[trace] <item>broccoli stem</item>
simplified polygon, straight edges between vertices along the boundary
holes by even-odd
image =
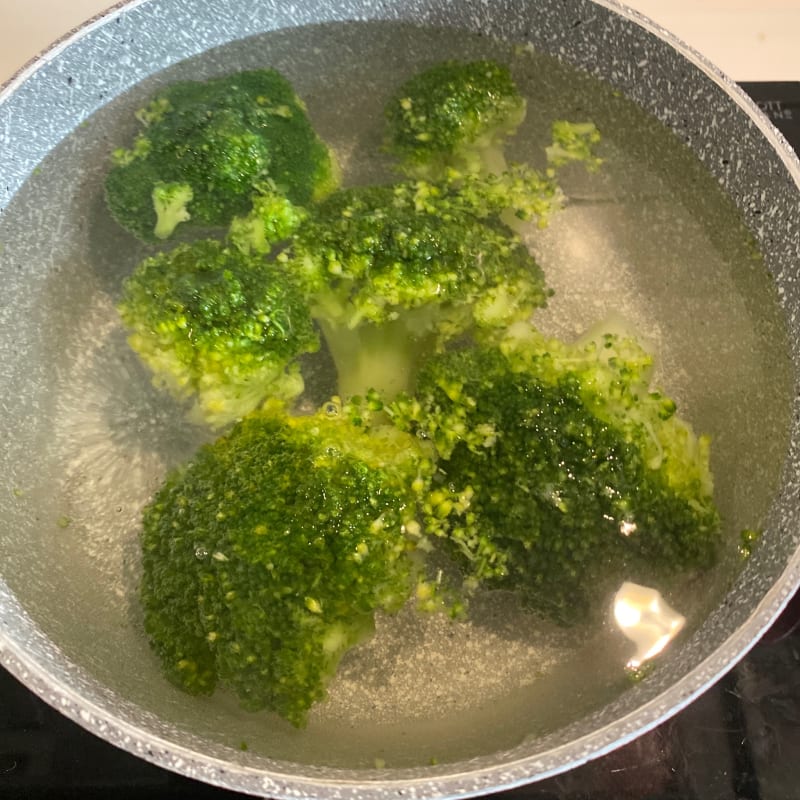
[[[381,324],[363,323],[351,328],[324,320],[318,320],[337,370],[339,395],[344,399],[364,395],[371,389],[379,392],[385,401],[390,401],[402,392],[412,390],[416,375],[417,366],[424,355],[434,349],[435,336],[432,332],[412,333],[403,319]]]
[[[481,174],[486,175],[494,175],[498,176],[504,173],[508,167],[502,144],[503,143],[494,142],[480,150]]]

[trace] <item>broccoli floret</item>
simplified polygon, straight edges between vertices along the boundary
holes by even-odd
[[[508,68],[492,61],[482,60],[471,62],[448,61],[436,65],[412,77],[402,85],[386,106],[389,149],[399,157],[406,172],[413,177],[436,180],[442,179],[450,168],[469,173],[499,174],[506,168],[502,148],[503,141],[515,131],[525,117],[526,102],[519,93]]]
[[[535,221],[539,227],[546,227],[552,214],[564,207],[565,198],[551,171],[543,174],[526,165],[512,165],[502,173],[483,176],[472,173],[458,173],[451,171],[447,178],[449,193],[480,217],[496,217],[516,232],[520,230],[520,222]]]
[[[232,221],[229,231],[229,241],[243,252],[269,253],[274,245],[288,239],[305,219],[306,213],[303,208],[294,204],[271,185],[266,185],[253,199],[253,207],[248,215],[235,217]]]
[[[711,496],[708,439],[694,436],[689,425],[675,416],[675,403],[648,388],[651,360],[634,341],[618,341],[614,335],[574,347],[547,340],[533,332],[506,338],[502,345],[471,348],[433,357],[420,372],[416,397],[401,397],[390,409],[395,422],[403,429],[431,439],[436,444],[443,481],[472,493],[470,512],[478,522],[444,537],[445,546],[477,583],[520,591],[532,608],[561,623],[584,618],[594,602],[601,602],[609,581],[619,576],[669,574],[681,569],[708,568],[714,561],[719,540],[719,518]]]
[[[546,172],[504,162],[503,143],[524,118],[525,104],[505,67],[485,61],[441,64],[407,81],[387,109],[392,148],[408,178],[396,184],[339,189],[335,163],[310,126],[303,105],[282,77],[270,69],[169,87],[137,114],[144,128],[129,150],[116,151],[106,187],[111,212],[142,238],[168,236],[181,222],[229,227],[225,241],[201,240],[146,259],[126,282],[119,309],[133,346],[161,384],[192,405],[192,417],[216,428],[239,422],[168,478],[144,513],[142,598],[147,632],[170,680],[191,693],[210,694],[218,685],[233,690],[247,710],[270,709],[299,726],[325,691],[343,653],[372,633],[375,615],[414,602],[419,610],[460,613],[476,588],[518,591],[536,611],[563,624],[582,619],[618,578],[643,580],[714,563],[720,528],[709,467],[709,442],[676,415],[675,402],[651,388],[652,358],[628,333],[599,330],[570,345],[546,339],[530,323],[549,295],[539,267],[512,227],[521,219],[544,223],[564,201],[555,179],[557,168],[577,161],[596,169],[594,125],[556,122]],[[316,413],[298,417],[302,355],[320,347],[319,330],[337,367],[339,394]]]
[[[416,365],[424,355],[472,329],[504,327],[528,316],[545,304],[547,294],[541,270],[521,242],[499,220],[476,216],[458,197],[429,184],[419,183],[365,187],[338,191],[321,203],[296,233],[286,266],[298,277],[308,297],[312,315],[318,321],[338,369],[339,391],[345,398],[376,388],[387,398],[411,386]]]
[[[428,484],[433,464],[420,442],[388,426],[375,433],[353,425],[345,414],[325,412],[306,417],[290,417],[272,409],[247,417],[221,439],[201,449],[189,465],[171,474],[144,514],[142,598],[146,630],[170,680],[193,694],[210,694],[218,684],[235,692],[246,710],[273,710],[296,725],[303,725],[309,708],[325,696],[326,686],[344,652],[372,632],[375,611],[396,612],[417,590],[415,517],[419,495]]]
[[[536,220],[543,227],[552,212],[563,205],[563,197],[555,180],[555,170],[567,163],[582,161],[591,170],[597,169],[602,161],[593,152],[601,136],[593,123],[573,123],[561,120],[553,123],[553,144],[546,148],[548,171],[543,174],[527,164],[507,164],[503,144],[524,119],[526,106],[507,68],[491,61],[462,62],[448,61],[417,74],[404,84],[386,106],[388,149],[399,157],[401,170],[411,177],[450,184],[477,209],[487,214],[501,215],[504,222],[516,230],[520,221]]]
[[[594,149],[601,139],[600,134],[595,124],[590,122],[574,123],[563,120],[558,120],[552,123],[552,144],[546,148],[546,154],[549,165],[555,169],[574,162],[581,162],[591,171],[596,171],[602,163],[602,159],[597,156]]]
[[[318,350],[319,342],[303,296],[291,275],[279,265],[267,262],[261,255],[249,256],[213,240],[200,240],[144,260],[125,281],[118,311],[130,332],[129,343],[154,374],[154,382],[169,389],[176,398],[193,400],[192,417],[217,428],[243,416],[269,396],[289,401],[303,392],[303,381],[295,360],[301,354]]]
[[[120,224],[144,240],[168,237],[179,223],[189,220],[200,227],[227,226],[234,217],[248,214],[252,198],[267,181],[292,203],[303,206],[324,196],[336,187],[339,177],[330,152],[312,128],[304,106],[288,82],[275,70],[254,70],[207,81],[175,83],[161,92],[136,116],[146,129],[136,137],[131,148],[115,150],[106,183],[106,195],[110,211]],[[177,205],[177,213],[162,214],[163,187],[181,187],[182,205]]]

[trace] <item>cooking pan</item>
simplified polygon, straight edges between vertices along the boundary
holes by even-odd
[[[734,84],[694,52],[649,21],[615,3],[574,0],[328,2],[150,0],[123,5],[54,48],[0,93],[0,267],[4,289],[0,315],[2,527],[0,531],[0,662],[45,700],[100,737],[160,766],[227,788],[269,797],[465,796],[507,788],[563,771],[618,747],[680,710],[742,657],[783,608],[800,581],[798,452],[800,347],[800,165],[784,140]],[[188,457],[203,438],[153,386],[127,345],[114,310],[121,280],[142,256],[141,246],[109,221],[101,193],[107,154],[134,131],[132,113],[149,93],[170,80],[210,76],[249,66],[277,66],[293,80],[319,130],[339,151],[353,180],[372,177],[362,154],[380,149],[380,98],[408,72],[436,59],[474,54],[511,59],[532,92],[520,146],[542,131],[535,109],[594,117],[603,133],[607,170],[596,179],[577,172],[565,178],[567,209],[532,244],[557,292],[542,322],[559,335],[574,335],[594,318],[618,311],[643,331],[660,355],[658,378],[678,399],[687,418],[714,438],[714,470],[729,543],[717,571],[693,577],[669,596],[690,621],[648,674],[633,682],[622,669],[628,644],[613,631],[539,629],[506,596],[476,607],[470,623],[419,622],[401,615],[342,668],[327,704],[302,731],[266,714],[247,714],[225,695],[192,699],[165,682],[141,632],[136,592],[140,511],[168,467]],[[759,545],[746,560],[736,546],[741,528],[761,530]]]

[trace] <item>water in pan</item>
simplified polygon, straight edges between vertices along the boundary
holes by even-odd
[[[711,576],[673,588],[673,603],[696,624],[719,599],[735,571],[735,536],[743,526],[756,526],[767,507],[785,445],[790,380],[782,329],[772,287],[731,205],[679,142],[620,97],[547,58],[481,38],[374,22],[280,32],[240,42],[169,70],[106,107],[49,155],[0,221],[3,270],[16,294],[1,316],[12,344],[1,371],[5,397],[16,396],[3,413],[8,526],[1,538],[3,577],[48,635],[73,659],[115,691],[200,736],[278,758],[339,766],[408,765],[462,758],[513,745],[527,735],[550,730],[613,698],[626,684],[620,668],[629,650],[611,630],[557,630],[520,611],[512,597],[483,598],[466,624],[405,614],[379,621],[377,637],[345,659],[327,702],[314,711],[308,728],[300,732],[266,714],[245,714],[223,692],[210,699],[189,698],[165,684],[140,630],[136,599],[137,533],[141,508],[168,468],[186,459],[207,435],[182,420],[179,409],[150,386],[148,376],[128,348],[114,310],[121,280],[147,251],[113,223],[104,209],[101,186],[106,154],[134,130],[131,113],[155,87],[169,81],[262,66],[277,67],[293,81],[321,135],[338,151],[349,183],[390,178],[391,165],[380,153],[383,101],[402,78],[437,59],[493,56],[510,63],[529,104],[528,118],[511,146],[511,158],[540,164],[552,118],[593,119],[604,133],[604,170],[593,176],[576,169],[563,177],[569,205],[545,231],[532,232],[528,240],[556,293],[538,324],[568,339],[603,317],[622,316],[649,341],[659,356],[659,381],[698,430],[711,432],[718,499],[730,545],[724,564]],[[317,396],[327,391],[322,363]]]

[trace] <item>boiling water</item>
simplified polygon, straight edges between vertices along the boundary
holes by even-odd
[[[103,207],[102,182],[108,151],[128,139],[135,127],[131,114],[156,87],[172,80],[210,76],[246,68],[275,66],[293,81],[321,135],[337,150],[348,184],[391,179],[391,164],[381,152],[383,104],[399,80],[443,58],[495,57],[510,64],[529,105],[528,118],[508,149],[511,159],[541,165],[551,119],[594,120],[603,133],[601,173],[567,170],[562,181],[569,203],[545,231],[529,231],[525,238],[556,294],[537,324],[568,340],[603,318],[624,318],[658,354],[658,381],[698,430],[712,434],[717,499],[725,521],[726,551],[721,566],[710,576],[691,576],[667,589],[672,603],[696,625],[719,601],[737,570],[736,535],[742,527],[757,527],[768,506],[785,448],[790,388],[784,334],[772,285],[732,205],[679,141],[619,96],[546,57],[478,37],[371,22],[280,32],[237,43],[172,68],[102,110],[51,153],[0,220],[4,275],[25,274],[24,289],[0,314],[19,350],[1,367],[6,396],[16,395],[4,411],[9,529],[0,538],[2,576],[45,632],[75,661],[113,690],[202,737],[277,758],[338,766],[409,765],[468,758],[553,730],[616,697],[627,685],[622,667],[631,648],[610,626],[566,631],[541,623],[505,594],[479,598],[467,623],[407,613],[379,620],[375,638],[346,656],[326,702],[314,709],[308,728],[300,732],[268,714],[246,714],[222,691],[210,699],[189,698],[166,684],[141,632],[136,593],[140,511],[169,468],[185,460],[208,435],[186,423],[179,408],[151,387],[148,376],[127,346],[114,309],[122,279],[148,251],[115,225]],[[318,400],[331,388],[323,377],[309,391]],[[324,377],[327,367],[322,356],[311,368]]]

